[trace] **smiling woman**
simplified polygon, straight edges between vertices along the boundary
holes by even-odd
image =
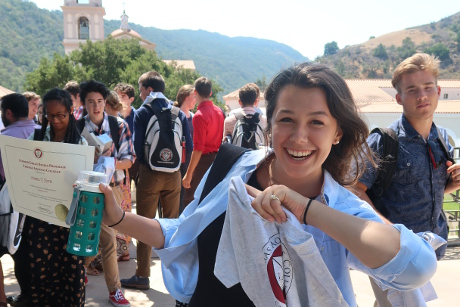
[[[349,276],[349,268],[360,270],[387,286],[403,290],[415,288],[427,282],[436,270],[436,259],[430,244],[400,225],[385,225],[369,205],[341,186],[355,183],[361,172],[361,159],[369,153],[365,140],[368,134],[367,126],[360,118],[349,90],[344,80],[326,66],[304,63],[285,69],[275,76],[266,91],[269,143],[273,148],[266,153],[263,149],[243,153],[223,180],[219,180],[209,192],[212,170],[224,166],[215,164],[204,178],[196,192],[202,200],[196,199],[186,207],[179,219],[148,219],[128,213],[124,214],[116,205],[110,189],[105,186],[100,187],[106,197],[103,222],[154,247],[162,261],[164,281],[169,292],[180,302],[189,302],[190,306],[264,306],[281,304],[284,300],[288,306],[308,306],[311,299],[322,297],[322,306],[357,306]],[[265,261],[255,251],[261,251],[267,243],[268,229],[273,226],[284,244],[291,244],[281,234],[281,229],[298,232],[305,240],[297,244],[309,247],[308,257],[289,258],[289,267],[282,267],[290,272],[298,266],[311,266],[311,256],[319,257],[315,268],[324,267],[319,275],[307,275],[312,271],[299,269],[292,276],[302,276],[303,280],[327,279],[331,282],[318,287],[309,287],[303,282],[297,293],[286,288],[291,284],[281,277],[277,283],[270,283]],[[225,155],[233,147],[225,145],[221,147],[215,162],[219,161],[220,154]],[[281,249],[271,256],[284,265],[284,257]],[[240,206],[245,206],[249,214],[231,214]],[[356,166],[355,176],[348,176],[352,166]],[[292,212],[288,221],[284,208]],[[258,274],[248,276],[248,270],[255,270]],[[266,221],[277,222],[272,226]],[[238,229],[227,226],[238,225]]]

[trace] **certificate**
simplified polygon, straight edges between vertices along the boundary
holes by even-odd
[[[92,171],[94,159],[94,147],[54,142],[47,142],[27,140],[0,135],[0,147],[2,159],[8,190],[14,210],[53,224],[66,227],[65,220],[73,198],[73,184],[81,170]]]

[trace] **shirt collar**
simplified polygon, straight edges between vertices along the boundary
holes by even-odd
[[[150,103],[155,99],[159,98],[163,99],[168,100],[164,94],[160,92],[151,92],[146,98],[143,104]]]
[[[401,117],[401,119],[399,127],[400,131],[399,136],[404,136],[410,138],[416,138],[421,137],[421,136],[410,123],[407,119],[404,114]],[[433,121],[430,130],[430,134],[429,138],[436,138],[437,136],[437,130],[436,126],[434,122]]]
[[[104,110],[103,117],[103,121],[101,125],[101,131],[98,126],[90,120],[89,115],[89,114],[85,116],[86,124],[87,126],[88,124],[91,129],[90,132],[93,132],[102,133],[102,131],[106,132],[107,134],[109,130],[110,130],[108,126],[108,117],[105,111]]]

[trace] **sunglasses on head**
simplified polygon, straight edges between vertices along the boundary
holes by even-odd
[[[428,149],[430,157],[430,159],[434,168],[437,169],[437,167],[441,166],[445,161],[445,159],[443,156],[439,151],[435,141],[429,140],[427,140]]]

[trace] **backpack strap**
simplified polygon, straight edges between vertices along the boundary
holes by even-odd
[[[439,138],[441,145],[442,143],[442,148],[446,157],[447,157],[447,160],[451,161],[454,165],[455,163],[455,162],[453,158],[451,156],[449,152],[447,144],[446,144],[444,139],[441,133],[441,132],[438,127],[436,127],[438,135],[438,140]]]
[[[210,170],[202,192],[200,198],[199,205],[205,197],[225,178],[227,174],[235,163],[241,156],[244,152],[248,151],[248,149],[226,143],[223,143],[220,147],[215,159],[212,165]]]
[[[376,180],[374,184],[368,191],[369,191],[368,195],[370,196],[371,200],[375,197],[380,197],[383,193],[389,186],[396,169],[396,163],[398,159],[399,145],[399,140],[394,130],[390,128],[376,128],[371,131],[371,134],[376,133],[380,134],[382,137],[383,149],[383,153],[381,157],[382,160],[378,168],[378,172]],[[377,208],[379,211],[381,210]]]
[[[240,111],[241,112],[234,113],[234,115],[237,121],[242,120],[244,117],[243,113]]]
[[[260,120],[260,113],[256,112],[255,112],[252,117],[254,119],[255,123],[256,123],[258,124]]]
[[[172,106],[171,111],[172,116],[172,120],[175,121],[177,117],[178,117],[180,112],[180,108],[176,107],[177,106]]]
[[[81,118],[77,120],[77,129],[79,130],[80,134],[82,133],[85,127],[85,122],[86,120],[84,116],[81,117]]]
[[[41,138],[40,140],[41,134],[41,128],[37,129],[34,129],[34,139],[32,140],[37,141],[43,140]]]
[[[112,138],[113,143],[115,144],[115,147],[117,150],[118,153],[120,147],[119,140],[120,135],[119,134],[119,127],[118,122],[116,117],[109,115],[108,114],[108,119],[110,131]]]

